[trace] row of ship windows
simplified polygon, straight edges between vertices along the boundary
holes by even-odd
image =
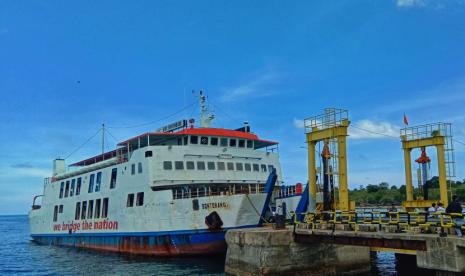
[[[83,219],[89,219],[96,218],[94,219],[103,218],[107,218],[108,214],[109,200],[108,198],[103,198],[103,200],[101,199],[91,200],[87,201],[79,202],[76,203],[75,212],[75,220]],[[95,206],[94,204],[95,201]]]
[[[95,212],[94,209],[94,200],[85,201],[76,203],[75,216],[75,220],[83,219],[87,219],[98,218],[106,218],[108,214],[108,208],[109,198],[104,198],[102,199],[95,199]],[[63,213],[63,205],[54,205],[53,220],[55,223],[58,219],[58,214]],[[82,205],[82,210],[81,208]]]
[[[267,171],[271,172],[274,167],[273,165],[257,164],[235,162],[209,162],[199,161],[193,162],[195,161],[186,161],[184,167],[184,161],[174,161],[174,170],[184,170],[185,167],[188,170],[195,170],[197,167],[197,170],[219,170],[223,171],[227,169],[229,171],[242,171],[267,172]],[[163,170],[173,170],[173,161],[163,161]]]
[[[59,194],[59,198],[76,196],[80,194],[81,188],[82,178],[78,176],[78,178],[65,181],[61,182]],[[102,172],[98,172],[97,174],[91,174],[89,180],[88,193],[99,192],[101,188],[102,178]],[[110,190],[116,187],[117,172],[117,168],[113,168],[111,173],[110,184]]]
[[[253,141],[244,139],[226,138],[211,137],[203,136],[186,136],[182,140],[179,137],[178,141],[178,145],[185,145],[192,144],[196,145],[198,144],[202,145],[206,145],[226,147],[234,147],[245,148],[245,147],[249,148],[253,148]]]
[[[140,192],[136,194],[136,206],[143,206],[144,202],[144,192]],[[127,199],[127,207],[132,207],[134,206],[134,202],[135,194],[128,194]]]

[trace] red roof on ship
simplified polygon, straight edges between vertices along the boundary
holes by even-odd
[[[250,133],[236,130],[232,130],[219,128],[188,128],[180,131],[171,133],[169,132],[149,132],[132,138],[122,142],[118,143],[118,146],[123,146],[128,143],[137,139],[148,135],[159,136],[171,136],[197,135],[225,137],[254,140],[255,141],[260,142],[267,145],[263,146],[269,146],[278,144],[278,142],[263,140],[259,139],[257,135]]]

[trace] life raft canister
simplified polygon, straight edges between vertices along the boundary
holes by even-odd
[[[302,194],[302,184],[301,183],[297,183],[296,186],[296,194]]]
[[[205,224],[208,226],[209,230],[220,230],[223,225],[223,223],[219,215],[216,211],[214,211],[209,214],[209,215],[205,217]]]

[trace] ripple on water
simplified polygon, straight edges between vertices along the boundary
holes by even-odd
[[[224,256],[214,257],[180,258],[152,258],[115,254],[64,247],[44,246],[31,242],[28,225],[27,216],[0,216],[0,275],[92,275],[168,275],[172,276],[181,275],[224,275]],[[416,266],[414,261],[407,259],[397,259],[393,253],[380,252],[377,254],[373,254],[371,259],[372,265],[371,275],[381,275],[385,276],[392,275],[432,275],[429,271],[419,270]]]

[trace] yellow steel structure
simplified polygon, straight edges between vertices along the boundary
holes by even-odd
[[[330,139],[337,139],[337,147],[338,173],[337,171],[339,182],[339,202],[333,206],[345,211],[350,210],[351,205],[349,201],[348,190],[347,169],[346,146],[346,138],[348,134],[348,127],[350,123],[347,118],[344,118],[339,121],[334,120],[330,123],[324,122],[319,124],[318,119],[314,119],[315,124],[311,124],[309,129],[306,134],[306,138],[308,145],[308,166],[309,178],[308,180],[309,186],[310,203],[315,204],[317,191],[316,178],[317,173],[316,170],[316,160],[315,158],[316,144],[321,141],[327,141]],[[316,206],[309,206],[311,211]]]
[[[430,200],[415,200],[413,196],[412,174],[411,161],[411,153],[412,149],[426,147],[435,146],[437,151],[440,195],[440,201],[447,206],[448,202],[448,195],[446,169],[445,154],[444,146],[446,143],[446,137],[439,132],[432,132],[431,137],[413,138],[409,138],[408,135],[401,135],[402,148],[404,152],[405,172],[406,196],[406,201],[402,203],[405,208],[416,208],[429,207],[432,201]]]

